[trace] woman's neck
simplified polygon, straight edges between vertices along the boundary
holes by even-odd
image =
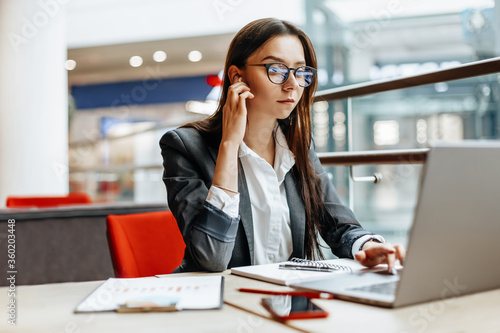
[[[274,166],[275,148],[275,143],[274,132],[276,124],[276,121],[272,122],[266,121],[258,121],[256,122],[248,122],[246,132],[244,137],[244,141],[246,145],[262,158],[268,162],[272,166]]]

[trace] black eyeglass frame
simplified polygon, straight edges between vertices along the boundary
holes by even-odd
[[[277,84],[280,85],[285,83],[288,79],[291,71],[293,71],[293,75],[294,75],[296,79],[296,71],[302,68],[306,68],[311,70],[313,74],[311,81],[308,85],[300,85],[300,83],[299,82],[299,86],[303,87],[307,87],[311,85],[317,73],[317,69],[314,68],[309,66],[300,66],[296,68],[293,68],[289,67],[285,64],[278,62],[271,62],[273,63],[259,64],[246,64],[246,66],[262,66],[266,67],[267,74],[268,78],[273,84]],[[277,65],[275,64],[284,66],[288,70],[283,81],[284,82],[279,83],[273,82],[270,77],[269,70],[270,69],[272,65]]]

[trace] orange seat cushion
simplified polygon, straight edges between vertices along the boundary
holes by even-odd
[[[67,205],[71,205],[88,204],[92,203],[91,197],[86,193],[70,193],[66,196],[34,196],[30,197],[26,196],[9,196],[6,202],[6,206],[10,208],[22,208],[31,207],[44,208],[62,206]]]
[[[125,278],[152,276],[159,274],[169,274],[181,263],[184,256],[185,244],[174,217],[170,211],[153,212],[121,215],[108,215],[107,220],[107,232],[109,245],[116,277]]]

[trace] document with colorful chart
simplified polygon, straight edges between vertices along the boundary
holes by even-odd
[[[189,309],[217,309],[222,307],[223,299],[223,288],[224,278],[220,276],[205,276],[173,277],[117,278],[110,278],[101,285],[80,303],[75,310],[76,313],[85,312],[115,311],[122,312],[134,312],[133,307],[137,307],[136,311],[167,311]],[[126,311],[119,311],[125,307]]]

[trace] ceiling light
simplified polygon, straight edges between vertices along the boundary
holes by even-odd
[[[143,58],[139,56],[132,56],[129,60],[129,62],[130,66],[135,67],[140,67],[143,63]]]
[[[75,69],[76,65],[76,61],[71,59],[69,59],[65,61],[65,67],[67,70],[71,70]]]
[[[202,53],[200,51],[194,50],[192,51],[190,51],[188,55],[188,59],[192,62],[197,62],[201,60],[202,58]]]
[[[205,101],[188,101],[185,106],[187,111],[195,113],[207,115],[211,115],[216,111],[217,107],[217,102],[215,101],[207,100]]]
[[[158,62],[162,62],[166,60],[167,58],[167,53],[163,51],[155,51],[153,55],[153,57],[154,61]]]

